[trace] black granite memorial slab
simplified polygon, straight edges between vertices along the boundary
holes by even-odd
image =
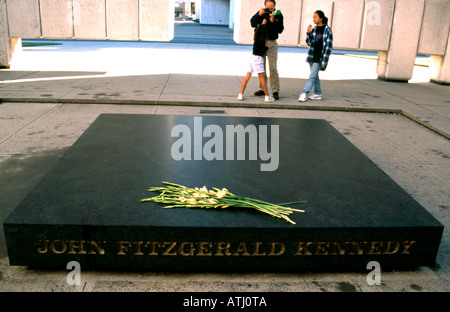
[[[265,270],[365,270],[369,261],[378,261],[382,269],[406,269],[434,264],[444,227],[415,200],[325,120],[196,116],[172,116],[103,114],[95,121],[26,197],[5,221],[4,226],[10,264],[64,269],[69,261],[78,261],[82,268],[117,268],[122,269],[246,271]],[[158,194],[147,192],[149,187],[162,185],[162,180],[192,187],[225,187],[235,194],[277,203],[305,200],[306,204],[296,204],[293,208],[305,209],[305,213],[296,212],[290,216],[295,225],[259,212],[241,208],[213,209],[183,208],[163,209],[161,204],[139,201]]]

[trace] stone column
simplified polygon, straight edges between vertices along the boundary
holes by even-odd
[[[6,9],[6,4],[5,0],[0,0],[0,68],[9,68],[9,64],[11,60],[12,55],[11,46],[11,42],[9,34],[8,21]]]
[[[425,9],[420,40],[418,54],[431,55],[430,70],[430,78],[431,82],[446,84],[450,84],[450,35],[449,31],[450,27],[450,21],[449,17],[450,7],[450,1],[446,0],[426,0],[425,5]]]
[[[264,0],[239,0],[235,2],[235,8],[238,12],[235,18],[234,23],[234,42],[241,44],[253,44],[254,29],[251,27],[250,22],[251,17],[262,7],[264,6]]]
[[[430,81],[436,83],[450,85],[450,46],[449,48],[450,42],[450,32],[449,32],[447,44],[446,52],[444,56],[431,56],[430,71],[431,69]]]
[[[174,1],[147,0],[145,1],[140,1],[139,14],[139,32],[141,40],[156,41],[169,41],[173,39],[174,35]]]
[[[40,7],[41,25],[42,37],[47,38],[73,38],[73,26],[74,22],[73,11],[73,4],[72,0],[39,0]]]
[[[395,81],[407,81],[412,78],[413,71],[418,48],[419,37],[420,33],[424,8],[424,0],[396,0],[389,48],[387,51],[378,53],[377,74],[380,79]]]

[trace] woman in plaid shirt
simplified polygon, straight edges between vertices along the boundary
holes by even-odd
[[[314,86],[314,94],[308,97],[309,99],[316,100],[322,100],[322,93],[319,75],[319,70],[325,70],[327,66],[329,58],[332,52],[333,36],[331,29],[327,24],[328,23],[328,19],[322,11],[318,10],[313,14],[313,22],[317,25],[313,29],[311,24],[307,29],[307,35],[306,42],[310,48],[309,49],[306,61],[310,64],[311,72],[308,80],[298,100],[298,101],[303,102],[307,100],[307,96]]]

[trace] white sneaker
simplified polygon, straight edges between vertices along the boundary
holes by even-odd
[[[300,97],[298,99],[299,102],[305,102],[307,99],[307,94],[305,93],[301,93]]]
[[[274,96],[265,96],[265,102],[273,102],[276,100],[272,97]]]
[[[322,95],[316,94],[314,94],[308,97],[308,98],[312,100],[322,100]]]
[[[243,94],[239,94],[237,98],[240,102],[241,101],[244,99]]]

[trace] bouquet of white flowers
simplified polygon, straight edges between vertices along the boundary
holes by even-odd
[[[283,206],[290,204],[305,203],[305,201],[292,202],[281,204],[274,204],[251,198],[234,195],[225,188],[219,189],[214,187],[209,190],[204,186],[201,188],[190,188],[178,184],[167,182],[163,182],[167,187],[152,187],[147,191],[154,192],[160,192],[158,196],[142,199],[141,202],[154,202],[168,205],[162,208],[224,208],[235,207],[256,209],[257,210],[275,217],[283,219],[294,225],[295,223],[287,217],[294,212],[306,212],[303,210],[295,209]]]

